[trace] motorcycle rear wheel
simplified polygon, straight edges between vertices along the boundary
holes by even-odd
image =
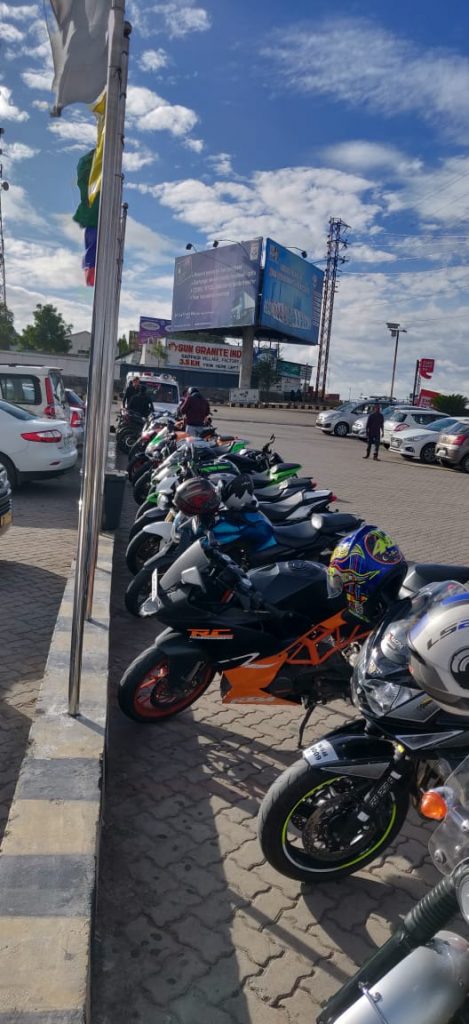
[[[127,567],[134,577],[143,569],[146,561],[158,553],[161,545],[161,537],[156,535],[147,533],[141,530],[130,541],[126,551],[126,559]]]
[[[124,674],[120,682],[118,692],[118,702],[120,708],[126,716],[145,724],[154,724],[180,713],[192,705],[208,688],[215,673],[213,667],[205,663],[201,663],[190,683],[183,687],[171,690],[166,682],[168,671],[168,659],[150,647],[133,661]]]
[[[407,816],[410,795],[403,787],[392,790],[365,824],[356,819],[356,831],[351,838],[340,839],[341,822],[349,830],[357,801],[362,799],[374,782],[354,777],[326,775],[301,759],[280,775],[266,795],[260,807],[258,819],[258,837],[265,858],[277,871],[287,877],[311,884],[319,884],[353,874],[378,857],[400,830]]]

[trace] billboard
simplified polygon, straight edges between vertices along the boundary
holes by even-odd
[[[154,342],[163,338],[167,335],[169,325],[171,321],[162,318],[140,317],[139,324],[139,344],[141,345]]]
[[[174,334],[181,330],[228,328],[254,325],[256,321],[262,242],[261,238],[200,252],[192,252],[188,255],[176,258],[175,265],[171,330]]]
[[[426,389],[421,389],[418,398],[417,405],[426,408],[430,408],[435,398],[439,396],[440,393],[438,392]]]
[[[322,301],[323,272],[268,237],[266,243],[266,258],[260,312],[260,325],[282,333],[286,338],[305,344],[316,345],[318,340]]]
[[[241,347],[230,346],[221,343],[214,345],[193,341],[188,341],[168,338],[166,346],[168,357],[167,366],[173,368],[190,368],[196,370],[210,370],[238,374],[242,351]]]
[[[430,380],[432,376],[434,371],[435,365],[435,360],[430,358],[421,358],[419,362],[419,371],[420,377]]]

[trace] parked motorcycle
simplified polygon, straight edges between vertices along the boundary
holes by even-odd
[[[428,692],[423,691],[409,670],[408,634],[416,622],[422,621],[447,597],[451,599],[460,592],[468,596],[464,584],[469,583],[468,566],[414,566],[405,582],[402,594],[417,594],[393,607],[365,643],[355,663],[351,685],[352,700],[362,717],[328,734],[303,751],[302,758],[279,776],[262,801],[258,821],[259,840],[265,857],[274,868],[288,877],[317,885],[356,872],[378,857],[400,830],[406,818],[410,799],[416,805],[424,788],[442,784],[452,768],[459,763],[469,749],[469,719],[440,708]]]
[[[317,1024],[438,1024],[463,1024],[469,1020],[469,942],[458,934],[440,930],[447,926],[459,909],[465,921],[469,924],[469,758],[465,758],[442,786],[424,793],[420,803],[420,812],[424,817],[441,822],[430,837],[429,848],[434,865],[444,876],[406,915],[391,938],[328,1000],[317,1019]]]

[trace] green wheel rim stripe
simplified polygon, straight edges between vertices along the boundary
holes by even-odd
[[[334,783],[343,778],[343,776],[336,776],[323,782],[301,797],[290,812],[283,825],[281,838],[282,842],[282,846],[285,856],[294,864],[298,867],[298,862],[291,857],[288,851],[287,844],[287,830],[292,817],[297,809],[302,803],[321,789]],[[384,833],[371,849],[365,850],[357,857],[340,866],[339,870],[353,866],[357,864],[374,852],[381,846],[389,834],[395,822],[397,811],[396,803],[394,800],[390,821]],[[315,873],[333,870],[332,866],[323,868],[305,869]]]

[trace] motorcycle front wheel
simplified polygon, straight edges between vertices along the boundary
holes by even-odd
[[[366,822],[359,819],[358,811],[367,792],[373,785],[373,781],[356,777],[334,776],[328,777],[301,759],[279,777],[267,793],[260,807],[258,819],[258,831],[259,841],[265,858],[279,873],[302,882],[316,884],[353,874],[378,857],[400,830],[408,814],[409,794],[403,787],[391,790]]]
[[[138,505],[142,505],[147,499],[151,486],[151,481],[153,469],[152,467],[145,469],[137,479],[134,485],[133,490],[134,499]]]
[[[190,681],[176,688],[171,688],[168,683],[169,665],[166,657],[150,647],[133,661],[122,678],[118,690],[118,705],[125,715],[141,723],[156,723],[180,713],[193,704],[208,688],[215,673],[214,668],[206,663],[198,663]]]
[[[126,560],[127,566],[132,575],[136,576],[144,566],[147,560],[158,554],[161,544],[161,537],[156,535],[147,533],[141,529],[129,542],[126,552]]]

